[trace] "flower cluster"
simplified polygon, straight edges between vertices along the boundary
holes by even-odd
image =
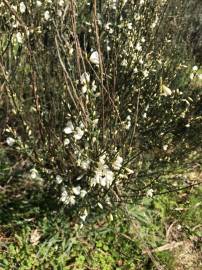
[[[114,179],[114,174],[105,163],[105,156],[101,156],[99,159],[99,162],[97,163],[97,167],[95,171],[95,175],[91,180],[91,185],[94,186],[97,184],[102,186],[105,187],[110,188],[111,185]]]
[[[79,140],[83,137],[84,133],[84,128],[83,124],[80,124],[80,126],[74,128],[74,127],[71,121],[68,121],[66,126],[63,131],[64,131],[65,134],[68,135],[73,133],[73,136],[75,140]],[[69,141],[67,137],[64,142],[65,145],[69,144]]]

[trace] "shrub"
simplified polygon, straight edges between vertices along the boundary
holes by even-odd
[[[57,199],[67,207],[76,211],[83,222],[89,213],[97,208],[109,210],[124,202],[130,202],[144,195],[152,196],[153,192],[158,192],[166,187],[158,182],[159,166],[182,158],[174,144],[181,142],[182,131],[190,126],[193,117],[190,112],[200,96],[189,91],[190,73],[187,63],[189,55],[181,35],[186,29],[181,17],[184,11],[184,4],[179,1],[175,4],[170,1],[126,1],[102,1],[34,1],[24,2],[3,0],[1,4],[1,23],[2,27],[1,50],[2,55],[1,60],[3,99],[9,113],[9,118],[4,129],[4,136],[8,144],[23,158],[28,158],[31,162],[30,176],[34,179],[41,179],[51,192],[50,196]],[[197,73],[194,67],[193,74]]]

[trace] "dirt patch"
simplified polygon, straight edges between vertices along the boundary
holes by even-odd
[[[183,243],[185,244],[175,250],[175,261],[176,261],[175,265],[175,270],[201,270],[202,268],[202,253],[197,246],[197,243],[193,241],[187,241]]]

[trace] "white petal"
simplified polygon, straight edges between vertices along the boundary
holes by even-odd
[[[50,19],[50,15],[49,11],[45,11],[44,16],[45,20],[49,20]]]
[[[42,2],[40,1],[36,1],[36,3],[37,7],[41,7],[42,6]]]
[[[90,74],[86,72],[84,72],[81,76],[81,80],[80,78],[81,84],[84,84],[82,85],[86,84],[90,82]]]
[[[88,88],[87,89],[87,85],[83,85],[82,88],[82,93],[85,94],[86,93]]]
[[[91,54],[90,58],[90,62],[96,65],[99,65],[99,55],[97,51],[95,51]]]
[[[25,2],[20,2],[19,9],[20,9],[20,13],[23,13],[21,14],[25,13],[26,9],[26,7],[24,3]]]
[[[63,6],[64,4],[64,0],[59,0],[58,4],[59,6]]]
[[[102,204],[98,202],[98,204],[99,208],[103,209],[103,205]]]
[[[63,131],[64,131],[65,134],[70,134],[74,131],[74,127],[71,121],[68,121],[66,126]]]
[[[116,160],[112,163],[112,167],[116,170],[120,170],[121,166],[122,166],[123,158],[119,156],[117,156]]]
[[[167,96],[172,95],[172,93],[171,89],[164,85],[162,85],[162,87],[163,95]]]
[[[163,145],[163,149],[165,152],[168,148],[168,145]]]
[[[16,35],[17,42],[19,43],[23,43],[23,37],[21,33],[19,31]]]
[[[85,208],[83,215],[79,217],[83,220],[81,221],[85,221],[88,214],[87,210]]]
[[[38,171],[34,168],[30,170],[31,174],[31,176],[30,174],[31,179],[37,179],[39,176]]]
[[[72,194],[69,198],[69,203],[72,205],[74,205],[76,202],[74,194],[73,196]]]
[[[67,146],[70,142],[70,141],[67,137],[64,141],[64,146]]]
[[[56,183],[58,184],[62,183],[63,180],[61,176],[59,175],[57,175],[56,178]]]
[[[102,177],[98,180],[101,180],[99,182],[101,186],[106,186],[107,184],[106,177]]]
[[[192,70],[195,71],[199,70],[198,69],[198,67],[197,66],[193,66]]]
[[[84,198],[87,193],[87,191],[85,190],[81,190],[80,196],[82,197],[80,198]]]
[[[146,196],[151,197],[153,197],[153,194],[154,190],[153,189],[149,189],[146,194]]]
[[[11,138],[13,137],[9,137],[6,139],[6,143],[10,146],[13,146],[15,142],[15,139]]]
[[[79,195],[81,191],[81,187],[79,186],[75,186],[77,187],[73,187],[72,190],[75,195]]]
[[[74,135],[75,140],[79,140],[83,137],[84,133],[84,132],[81,128],[77,127],[76,129],[76,133]]]

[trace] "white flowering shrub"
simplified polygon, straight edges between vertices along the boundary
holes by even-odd
[[[152,174],[160,163],[172,162],[178,158],[175,154],[175,144],[178,143],[177,125],[183,121],[183,128],[189,127],[194,116],[190,114],[193,103],[199,98],[199,94],[192,95],[186,87],[190,81],[190,71],[186,65],[185,53],[188,55],[178,30],[184,31],[185,25],[181,24],[182,8],[180,0],[173,5],[172,1],[129,0],[75,1],[71,0],[51,1],[12,1],[2,0],[0,5],[1,19],[1,54],[0,65],[3,92],[2,96],[9,112],[9,117],[4,129],[4,134],[8,147],[13,147],[19,154],[28,158],[32,163],[30,174],[31,179],[43,179],[46,187],[50,188],[53,199],[57,199],[64,205],[78,211],[83,222],[92,209],[111,209],[117,204],[127,201],[131,202],[139,196],[152,196],[164,187],[155,177],[146,177],[147,173]]]

